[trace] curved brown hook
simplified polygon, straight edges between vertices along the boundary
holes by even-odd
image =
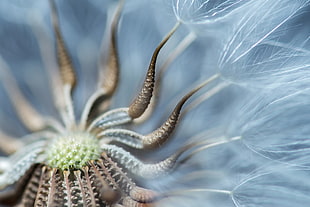
[[[154,52],[150,62],[146,77],[143,84],[142,88],[140,92],[129,107],[129,111],[128,112],[130,117],[134,119],[139,117],[144,113],[148,106],[152,97],[153,92],[155,83],[155,68],[158,55],[163,46],[164,46],[169,39],[174,33],[180,24],[179,22],[178,22],[169,33],[157,47]]]

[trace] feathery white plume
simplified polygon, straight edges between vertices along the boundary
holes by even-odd
[[[231,1],[200,1],[176,0],[174,10],[177,17],[180,21],[188,25],[195,30],[195,27],[202,29],[202,33],[211,36],[212,40],[218,43],[217,48],[218,52],[213,55],[215,57],[206,57],[210,63],[210,58],[217,59],[216,67],[224,78],[235,83],[257,87],[274,87],[287,82],[295,82],[302,77],[309,76],[310,58],[309,43],[309,33],[305,28],[309,27],[308,23],[303,20],[299,20],[300,16],[309,4],[310,0],[304,0],[292,1],[288,0],[280,1],[269,0]]]
[[[251,206],[268,207],[273,206],[290,207],[292,206],[297,207],[303,207],[307,206],[310,202],[310,198],[308,194],[310,187],[308,182],[304,182],[305,180],[310,178],[308,172],[292,168],[274,165],[275,169],[268,172],[256,172],[252,174],[245,179],[239,184],[236,187],[232,192],[232,198],[234,203],[236,207],[246,207]]]
[[[232,117],[232,124],[230,129],[233,134],[237,134],[242,137],[243,142],[252,150],[270,159],[302,166],[310,166],[309,155],[310,157],[310,130],[309,126],[310,120],[310,101],[310,89],[308,85],[308,88],[302,89],[296,89],[296,91],[291,91],[287,90],[284,95],[282,89],[277,89],[259,94],[256,91],[247,104],[246,102],[238,109],[236,109],[237,113],[236,115]]]

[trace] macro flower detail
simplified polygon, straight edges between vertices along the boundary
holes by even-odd
[[[149,105],[155,85],[155,69],[157,57],[161,49],[176,30],[179,24],[177,24],[155,50],[141,91],[128,108],[120,108],[109,110],[105,109],[103,114],[97,107],[108,103],[117,86],[119,70],[116,43],[117,28],[123,3],[120,2],[112,23],[109,58],[105,69],[107,82],[103,84],[90,98],[85,106],[80,122],[76,123],[71,94],[77,83],[76,74],[60,30],[57,9],[55,2],[51,0],[52,20],[56,38],[56,45],[61,87],[62,98],[58,100],[57,104],[63,123],[59,123],[54,120],[48,123],[24,100],[27,107],[20,111],[20,116],[26,116],[29,129],[42,134],[41,139],[33,141],[8,159],[9,169],[3,169],[0,179],[0,185],[2,189],[14,184],[13,189],[1,195],[1,202],[9,204],[16,204],[24,206],[114,206],[147,206],[161,197],[153,191],[137,186],[129,174],[146,178],[153,178],[169,172],[176,166],[178,157],[190,147],[188,146],[159,163],[146,164],[136,158],[128,151],[116,145],[118,142],[129,147],[144,150],[157,148],[169,138],[177,123],[181,109],[186,100],[202,87],[210,81],[208,81],[194,89],[183,98],[165,123],[155,131],[147,135],[142,135],[133,131],[116,127],[129,123],[143,115]],[[39,120],[38,122],[32,121],[33,118]],[[21,97],[11,97],[16,100]]]
[[[309,116],[310,72],[309,32],[310,0],[177,0],[135,1],[119,0],[68,0],[26,1],[12,0],[0,2],[0,206],[105,206],[124,207],[171,206],[186,207],[198,206],[215,207],[268,207],[272,206],[291,207],[305,207],[310,203],[309,144]]]

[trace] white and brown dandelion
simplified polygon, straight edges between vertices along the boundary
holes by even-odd
[[[7,90],[11,92],[10,97],[14,104],[19,118],[32,134],[28,135],[33,142],[26,145],[20,141],[9,138],[10,142],[2,143],[2,148],[8,152],[18,151],[5,161],[10,167],[1,169],[0,186],[4,190],[0,197],[1,203],[25,206],[149,206],[162,199],[164,195],[142,187],[136,181],[139,177],[145,179],[163,176],[171,171],[179,164],[178,159],[181,154],[194,145],[189,145],[174,153],[169,157],[157,163],[144,163],[132,154],[131,151],[140,151],[155,150],[165,143],[171,136],[177,124],[182,107],[187,100],[196,92],[205,85],[219,76],[215,76],[195,88],[182,98],[166,121],[157,129],[147,135],[143,135],[125,128],[129,124],[134,124],[135,120],[146,114],[151,112],[154,105],[150,103],[155,89],[155,81],[156,61],[161,49],[177,29],[180,23],[176,25],[158,46],[155,50],[151,59],[142,88],[129,107],[110,109],[110,103],[118,85],[120,72],[117,45],[117,30],[123,4],[121,0],[115,13],[111,26],[111,33],[108,58],[104,65],[100,65],[100,71],[104,77],[99,81],[97,90],[91,95],[86,104],[79,120],[75,116],[72,94],[79,82],[59,26],[59,20],[56,3],[52,0],[50,2],[52,23],[55,33],[57,56],[59,71],[59,77],[55,85],[55,104],[62,121],[42,116],[24,97],[3,61],[1,67]],[[23,146],[16,146],[10,141],[14,141]]]
[[[36,2],[40,9],[32,9],[26,14],[22,7],[32,7],[21,1],[0,4],[0,55],[0,108],[0,205],[11,206],[113,206],[117,207],[160,206],[254,206],[266,207],[273,206],[303,206],[310,202],[308,194],[310,190],[309,177],[309,94],[309,31],[301,17],[309,17],[309,0],[256,0],[218,1],[199,0],[119,1],[64,1],[50,0]],[[26,37],[15,39],[16,30],[8,31],[15,26]],[[32,64],[33,58],[42,62]],[[5,10],[3,5],[10,5],[10,9]]]

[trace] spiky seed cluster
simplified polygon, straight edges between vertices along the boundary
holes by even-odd
[[[98,141],[95,137],[88,133],[82,132],[74,132],[76,133],[71,133],[64,135],[62,135],[55,139],[50,147],[47,152],[47,164],[54,168],[58,168],[63,170],[74,169],[79,169],[86,165],[88,161],[98,159],[100,154]]]
[[[163,196],[151,190],[138,186],[135,179],[141,177],[145,179],[153,178],[165,175],[184,161],[177,161],[182,153],[192,148],[195,145],[187,145],[169,157],[157,163],[145,163],[131,153],[132,150],[141,150],[158,149],[171,137],[179,118],[182,106],[200,88],[219,77],[215,75],[191,91],[182,98],[168,118],[159,128],[146,135],[140,134],[125,128],[124,124],[135,124],[134,120],[139,118],[145,119],[146,110],[154,111],[150,104],[155,89],[155,70],[157,57],[161,49],[176,30],[180,23],[175,26],[154,51],[143,86],[137,96],[129,107],[113,109],[109,110],[111,99],[118,84],[119,69],[116,42],[117,27],[123,2],[121,0],[116,13],[112,25],[109,60],[106,65],[99,66],[106,70],[105,79],[114,80],[114,82],[108,81],[93,93],[87,102],[78,124],[75,116],[72,96],[77,82],[74,68],[62,37],[55,2],[50,0],[53,25],[57,42],[56,46],[60,75],[58,83],[53,86],[60,89],[61,93],[54,97],[55,103],[62,121],[48,119],[36,111],[21,93],[10,93],[12,102],[25,103],[16,105],[18,115],[30,132],[44,133],[44,140],[37,140],[32,144],[21,149],[13,159],[8,159],[10,168],[0,175],[0,189],[11,188],[14,183],[14,188],[11,194],[0,195],[0,204],[17,204],[21,206],[122,206],[126,207],[137,206],[149,206],[153,204]],[[16,88],[17,92],[19,87],[14,85],[14,81],[8,81],[8,87]],[[36,137],[35,133],[30,136]],[[35,120],[40,120],[38,124]]]

